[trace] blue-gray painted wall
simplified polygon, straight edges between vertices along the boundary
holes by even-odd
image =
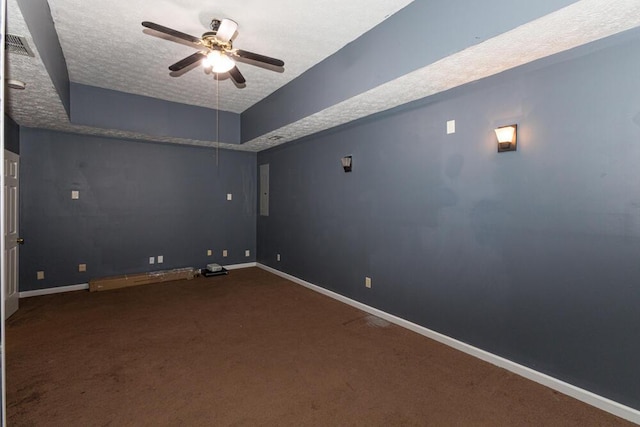
[[[399,109],[259,153],[258,165],[270,163],[270,216],[258,216],[257,241],[259,262],[511,360],[640,410],[640,369],[637,362],[640,351],[640,83],[640,35],[637,31],[584,48],[549,61],[523,67]],[[493,130],[496,126],[518,123],[518,151],[498,154]],[[353,172],[344,174],[339,160],[344,155],[353,155]],[[446,120],[456,119],[456,134],[445,135]],[[372,289],[364,288],[365,276],[372,277]]]
[[[66,62],[58,37],[47,0],[17,0],[18,5],[33,39],[42,61],[54,85],[54,86],[68,115],[70,111],[70,101],[69,78]]]
[[[133,141],[21,128],[21,235],[27,242],[20,249],[20,290],[25,291],[88,282],[91,278],[183,267],[204,267],[207,263],[234,264],[255,261],[256,211],[256,153],[220,150],[218,160],[214,149]],[[149,265],[149,257],[164,255],[164,264]],[[77,272],[80,263],[87,263],[87,273]],[[36,271],[45,271],[45,280],[36,280]],[[71,200],[72,189],[81,192],[78,200]],[[227,258],[222,257],[222,249],[230,251]],[[207,257],[207,249],[214,250],[214,256]],[[225,200],[228,193],[232,193],[233,201]],[[248,248],[252,256],[244,256]]]
[[[193,139],[203,141],[216,141],[235,144],[240,144],[240,115],[235,113],[200,107],[85,85],[71,82],[71,97],[72,97],[70,121],[75,124],[108,129],[113,129],[136,132],[157,137],[171,137]],[[217,135],[216,122],[219,122],[219,131]]]
[[[20,154],[20,128],[17,124],[12,118],[5,114],[4,129],[5,145],[5,149],[17,154]]]
[[[258,163],[271,163],[271,216],[256,218],[256,155],[222,150],[218,167],[212,150],[22,129],[22,234],[28,242],[21,250],[21,291],[84,282],[93,277],[158,269],[148,264],[148,256],[165,255],[164,268],[252,261],[243,250],[259,248],[259,261],[638,409],[640,373],[634,362],[639,350],[640,219],[639,175],[640,106],[638,102],[639,37],[621,42],[607,41],[551,61],[540,62],[260,154]],[[243,142],[407,72],[563,6],[573,1],[509,2],[498,0],[471,7],[467,2],[417,2],[311,70],[242,115]],[[51,51],[39,31],[52,32],[51,24],[33,27],[33,8],[49,11],[45,1],[18,1],[40,51],[57,53],[54,58],[42,58],[68,110],[68,80],[57,38]],[[492,128],[513,122],[520,124],[519,152],[497,155]],[[392,68],[378,68],[381,45],[399,57]],[[347,154],[354,155],[354,173],[343,173],[338,159]],[[502,5],[511,12],[506,22],[487,12]],[[456,135],[444,136],[445,121],[458,120]],[[364,288],[364,276],[373,277],[373,289]],[[36,281],[35,271],[44,269],[46,280]],[[231,250],[227,261],[219,257],[222,247]],[[77,273],[78,263],[87,263],[88,273]],[[72,189],[81,191],[78,202],[70,199]],[[213,249],[217,256],[206,258],[206,249]],[[232,202],[225,201],[227,191],[235,194]]]
[[[575,2],[575,0],[546,0],[533,2],[524,0],[496,0],[472,2],[465,0],[431,1],[417,0],[407,6],[280,89],[242,113],[242,141],[246,142],[265,133],[294,122],[420,68],[524,24]]]

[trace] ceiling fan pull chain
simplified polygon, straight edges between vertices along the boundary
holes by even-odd
[[[214,77],[216,81],[216,168],[220,167],[219,166],[219,79]]]

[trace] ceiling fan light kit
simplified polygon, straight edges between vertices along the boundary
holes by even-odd
[[[237,67],[234,58],[241,58],[256,62],[254,65],[267,65],[280,68],[284,66],[284,61],[248,51],[233,48],[232,39],[239,25],[234,21],[229,19],[212,19],[211,24],[211,31],[206,32],[199,38],[190,35],[149,21],[142,22],[143,26],[152,30],[157,31],[175,38],[190,42],[198,51],[168,67],[171,72],[180,72],[195,64],[199,62],[203,65],[206,73],[222,74],[228,73],[231,79],[240,87],[247,81]]]
[[[235,66],[235,62],[229,57],[218,50],[213,50],[206,55],[206,57],[202,60],[202,64],[205,69],[211,69],[212,72],[217,73],[225,73],[230,71]]]

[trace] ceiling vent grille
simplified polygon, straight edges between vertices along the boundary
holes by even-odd
[[[10,34],[6,34],[5,43],[5,49],[10,53],[14,53],[20,55],[33,57],[35,56],[33,52],[29,46],[26,38],[22,36],[18,36]]]

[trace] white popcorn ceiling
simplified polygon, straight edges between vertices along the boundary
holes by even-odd
[[[214,2],[198,0],[48,0],[67,64],[71,81],[78,83],[200,106],[215,108],[214,79],[198,67],[179,77],[170,77],[168,66],[197,51],[192,47],[143,33],[142,21],[151,21],[197,37],[209,29],[211,18],[231,18],[239,25],[234,47],[281,59],[285,61],[285,73],[279,73],[242,63],[237,65],[247,80],[246,88],[237,89],[230,80],[220,82],[220,106],[223,110],[240,113],[381,22],[389,15],[409,4],[412,0],[389,0],[372,2],[368,0],[324,0],[320,1],[276,0],[265,1],[239,0]]]
[[[179,78],[169,77],[167,66],[195,51],[187,46],[144,34],[140,22],[146,19],[199,37],[212,17],[231,18],[239,23],[238,35],[233,43],[235,47],[283,59],[286,65],[282,74],[243,64],[238,65],[247,80],[247,87],[239,90],[229,81],[220,81],[219,108],[226,111],[241,112],[331,54],[411,1],[343,1],[299,2],[280,0],[267,2],[241,1],[218,3],[216,11],[207,8],[211,6],[198,0],[150,0],[125,2],[121,0],[48,0],[66,59],[71,81],[94,86],[211,108],[215,108],[215,82],[196,68]],[[640,25],[640,2],[636,0],[582,0],[558,11],[452,55],[418,70],[240,145],[175,138],[162,138],[130,132],[77,126],[70,123],[20,14],[15,0],[8,0],[7,33],[26,36],[37,58],[8,55],[8,77],[27,82],[27,91],[8,91],[7,110],[20,125],[81,133],[225,148],[237,150],[258,151],[277,145],[476,80]],[[275,135],[282,136],[277,140],[268,139]]]

